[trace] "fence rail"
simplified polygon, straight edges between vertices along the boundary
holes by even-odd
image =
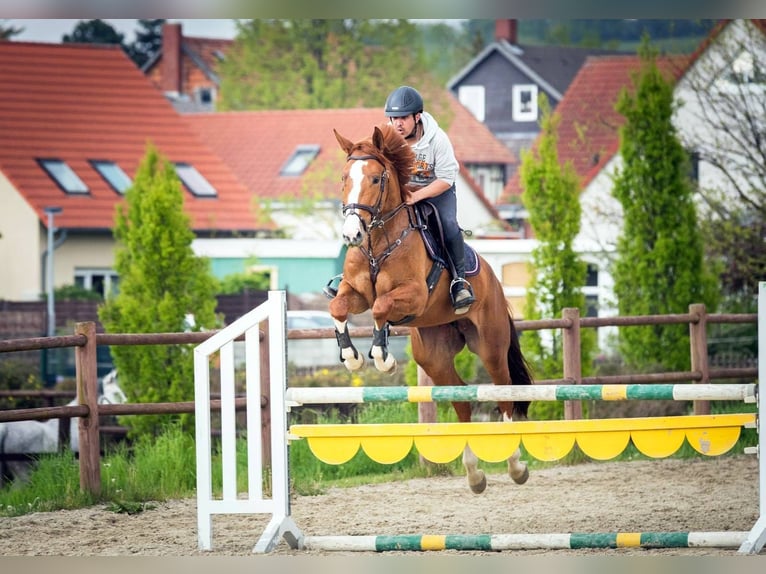
[[[710,368],[707,350],[707,324],[757,324],[757,314],[707,314],[704,305],[691,305],[687,314],[653,315],[622,317],[580,317],[578,309],[565,309],[561,319],[521,320],[515,323],[519,331],[562,329],[563,336],[563,378],[535,381],[544,385],[568,385],[645,384],[686,382],[706,384],[713,380],[756,378],[758,371],[757,367]],[[76,323],[74,335],[0,340],[0,353],[69,347],[75,349],[78,406],[53,406],[31,409],[0,410],[0,422],[79,417],[81,489],[98,494],[100,491],[99,417],[113,415],[176,414],[195,412],[195,401],[171,403],[97,404],[96,347],[100,345],[161,345],[202,343],[219,331],[183,333],[123,334],[96,333],[95,322]],[[581,371],[580,328],[617,327],[689,323],[691,371],[681,372],[646,373],[583,377]],[[260,345],[262,370],[261,391],[261,407],[264,436],[262,443],[264,459],[270,459],[270,442],[268,345]],[[335,337],[334,329],[294,329],[287,332],[287,339],[318,339]],[[565,401],[565,419],[581,419],[581,400]],[[422,402],[419,406],[422,422],[433,422],[435,418],[435,404]],[[352,337],[372,337],[372,327],[355,327],[349,330]],[[709,414],[709,401],[694,401],[695,414]],[[409,327],[392,327],[390,336],[409,336]],[[27,396],[54,397],[55,391],[27,391]],[[238,409],[245,409],[247,399],[237,398],[234,405]],[[210,410],[221,410],[220,400],[210,400]],[[18,396],[17,392],[0,391],[0,396]]]

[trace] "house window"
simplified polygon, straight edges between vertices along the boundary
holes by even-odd
[[[585,299],[586,311],[586,317],[598,317],[598,311],[599,307],[598,300],[598,295],[586,295]]]
[[[485,88],[481,85],[467,85],[465,86],[460,86],[458,92],[458,98],[461,104],[469,110],[479,122],[485,122]]]
[[[766,71],[763,70],[760,64],[754,57],[752,53],[744,50],[733,62],[731,67],[731,71],[726,79],[733,84],[741,85],[754,84],[762,84],[766,83]]]
[[[516,262],[508,263],[502,266],[502,283],[507,286],[514,287],[520,287],[525,288],[529,284],[531,279],[529,266],[528,263],[524,261],[525,262]]]
[[[527,85],[514,85],[512,89],[512,121],[523,122],[537,121],[538,117],[538,109],[537,102],[538,90],[537,86],[533,84]]]
[[[700,156],[699,152],[693,151],[689,153],[689,177],[693,183],[699,183],[699,172]]]
[[[75,269],[75,285],[91,291],[98,292],[102,297],[106,298],[117,293],[118,283],[118,276],[116,272],[110,269],[84,268]]]
[[[102,160],[89,160],[91,164],[111,187],[120,194],[124,194],[132,184],[130,177],[123,171],[121,167],[112,161]]]
[[[588,287],[598,287],[598,266],[594,264],[587,264],[586,269],[586,281],[585,285]]]
[[[301,145],[297,146],[294,152],[280,170],[280,176],[298,176],[302,174],[311,162],[317,155],[320,149],[319,145],[314,144],[312,145]]]
[[[85,184],[66,162],[58,159],[37,159],[38,162],[50,177],[55,181],[57,185],[67,193],[72,194],[85,194],[89,193],[89,189]]]
[[[179,177],[188,190],[194,195],[198,197],[217,197],[217,191],[194,166],[184,163],[175,163],[176,172]]]

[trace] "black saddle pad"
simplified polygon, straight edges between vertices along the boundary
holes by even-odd
[[[429,203],[426,208],[421,210],[420,214],[425,224],[420,230],[425,246],[430,258],[444,267],[449,268],[444,248],[431,230],[439,229],[431,220],[433,208]],[[480,270],[479,260],[475,250],[466,243],[464,243],[465,264],[466,276],[474,276],[478,274]]]

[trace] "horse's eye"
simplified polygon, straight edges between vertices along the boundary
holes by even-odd
[[[379,184],[380,180],[380,177],[378,176],[373,176],[372,179],[373,184]]]

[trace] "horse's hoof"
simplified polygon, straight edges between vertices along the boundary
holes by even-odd
[[[343,359],[342,361],[347,370],[351,371],[355,371],[361,369],[364,365],[365,360],[362,354],[357,352],[353,349],[349,349],[351,352],[346,357],[345,348],[342,353]]]
[[[525,467],[523,472],[518,476],[514,476],[512,474],[511,477],[515,483],[520,485],[526,483],[529,477],[529,472],[528,467]]]
[[[479,482],[473,484],[469,481],[469,486],[472,492],[476,494],[482,494],[486,488],[487,484],[486,477],[484,471],[479,470],[478,473],[482,476]]]
[[[397,365],[397,361],[390,353],[385,361],[381,361],[376,358],[375,361],[376,368],[383,373],[392,374],[396,372]]]

